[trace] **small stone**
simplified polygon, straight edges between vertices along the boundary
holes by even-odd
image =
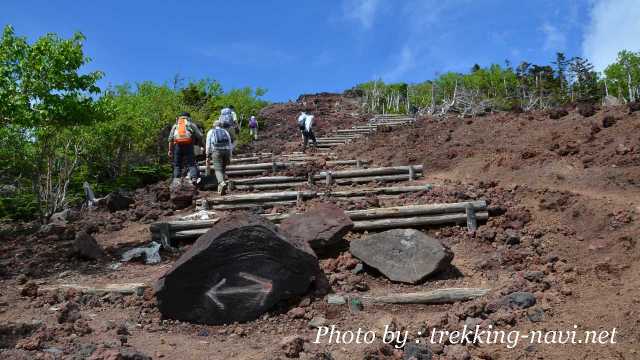
[[[21,289],[20,294],[22,296],[34,298],[38,296],[38,286],[36,283],[32,282],[27,282],[23,288]]]
[[[295,319],[302,318],[305,316],[306,312],[305,308],[297,307],[292,309],[288,312],[288,314],[289,316]]]
[[[540,322],[544,319],[544,310],[536,307],[537,308],[531,308],[527,310],[527,317],[530,321],[535,323]]]
[[[505,232],[506,237],[505,242],[508,245],[515,245],[520,244],[521,240],[520,236],[517,231],[511,229],[507,229]]]
[[[21,274],[16,277],[16,282],[18,285],[22,285],[28,282],[28,278],[25,274]]]
[[[535,296],[531,293],[527,292],[515,292],[508,295],[504,298],[508,304],[522,309],[531,307],[536,304],[536,300]]]
[[[327,321],[327,319],[323,317],[319,316],[316,316],[308,323],[309,327],[314,328],[318,328],[325,325]]]
[[[357,274],[363,271],[363,264],[361,263],[359,263],[351,270],[353,274]]]
[[[427,345],[421,344],[408,343],[404,348],[404,353],[402,359],[405,360],[431,360],[433,356],[433,352]]]
[[[528,271],[523,274],[524,278],[529,281],[536,282],[541,282],[544,278],[544,273],[541,271]]]
[[[331,294],[330,293],[327,300],[329,305],[342,305],[346,304],[346,300],[345,297],[339,295]]]
[[[130,333],[126,325],[125,324],[121,324],[117,327],[116,334],[119,335],[130,335]]]
[[[304,348],[304,340],[300,336],[296,335],[292,335],[284,338],[280,343],[281,348],[283,351],[286,357],[293,358],[297,358]]]

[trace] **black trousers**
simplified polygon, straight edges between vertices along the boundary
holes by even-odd
[[[193,179],[198,177],[198,170],[195,163],[194,156],[194,144],[175,144],[173,150],[173,162],[174,160],[173,177],[176,178],[180,178],[182,175],[183,163],[189,170],[189,176]]]
[[[303,149],[307,149],[306,148],[308,145],[309,140],[312,140],[315,147],[316,145],[317,147],[317,141],[312,129],[311,128],[308,132],[304,130],[302,130],[303,139],[304,143],[303,145]]]

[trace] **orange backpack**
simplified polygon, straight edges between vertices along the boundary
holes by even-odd
[[[174,143],[179,144],[192,144],[192,136],[191,131],[187,128],[187,124],[188,118],[186,117],[179,117],[178,120]]]

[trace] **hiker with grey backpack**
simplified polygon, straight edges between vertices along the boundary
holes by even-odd
[[[217,191],[221,195],[225,195],[229,184],[225,180],[226,167],[230,164],[232,153],[234,146],[234,140],[229,131],[222,127],[221,121],[216,121],[213,128],[208,131],[206,139],[206,154],[205,167],[208,172],[209,166],[209,161],[211,160],[217,181],[218,185]]]
[[[221,110],[221,113],[218,119],[221,128],[227,130],[231,137],[235,144],[236,137],[239,133],[238,120],[237,115],[232,105],[229,105]]]

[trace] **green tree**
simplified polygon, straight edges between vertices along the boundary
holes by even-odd
[[[38,201],[40,218],[44,222],[48,221],[51,215],[66,204],[66,195],[70,179],[77,166],[84,145],[75,134],[79,133],[82,127],[105,119],[105,113],[92,96],[99,93],[96,83],[102,76],[102,72],[79,73],[79,69],[90,60],[85,56],[81,47],[85,37],[80,33],[76,33],[69,39],[62,39],[54,34],[48,34],[29,44],[25,37],[16,36],[12,26],[5,26],[0,43],[0,117],[3,125],[0,148],[18,150],[13,156],[22,167],[18,170],[14,167],[5,170],[11,173],[17,173],[30,182]]]
[[[640,83],[640,52],[634,52],[623,50],[618,53],[616,62],[605,68],[604,73],[605,77],[604,82],[610,94],[626,101],[636,101],[639,99]]]

